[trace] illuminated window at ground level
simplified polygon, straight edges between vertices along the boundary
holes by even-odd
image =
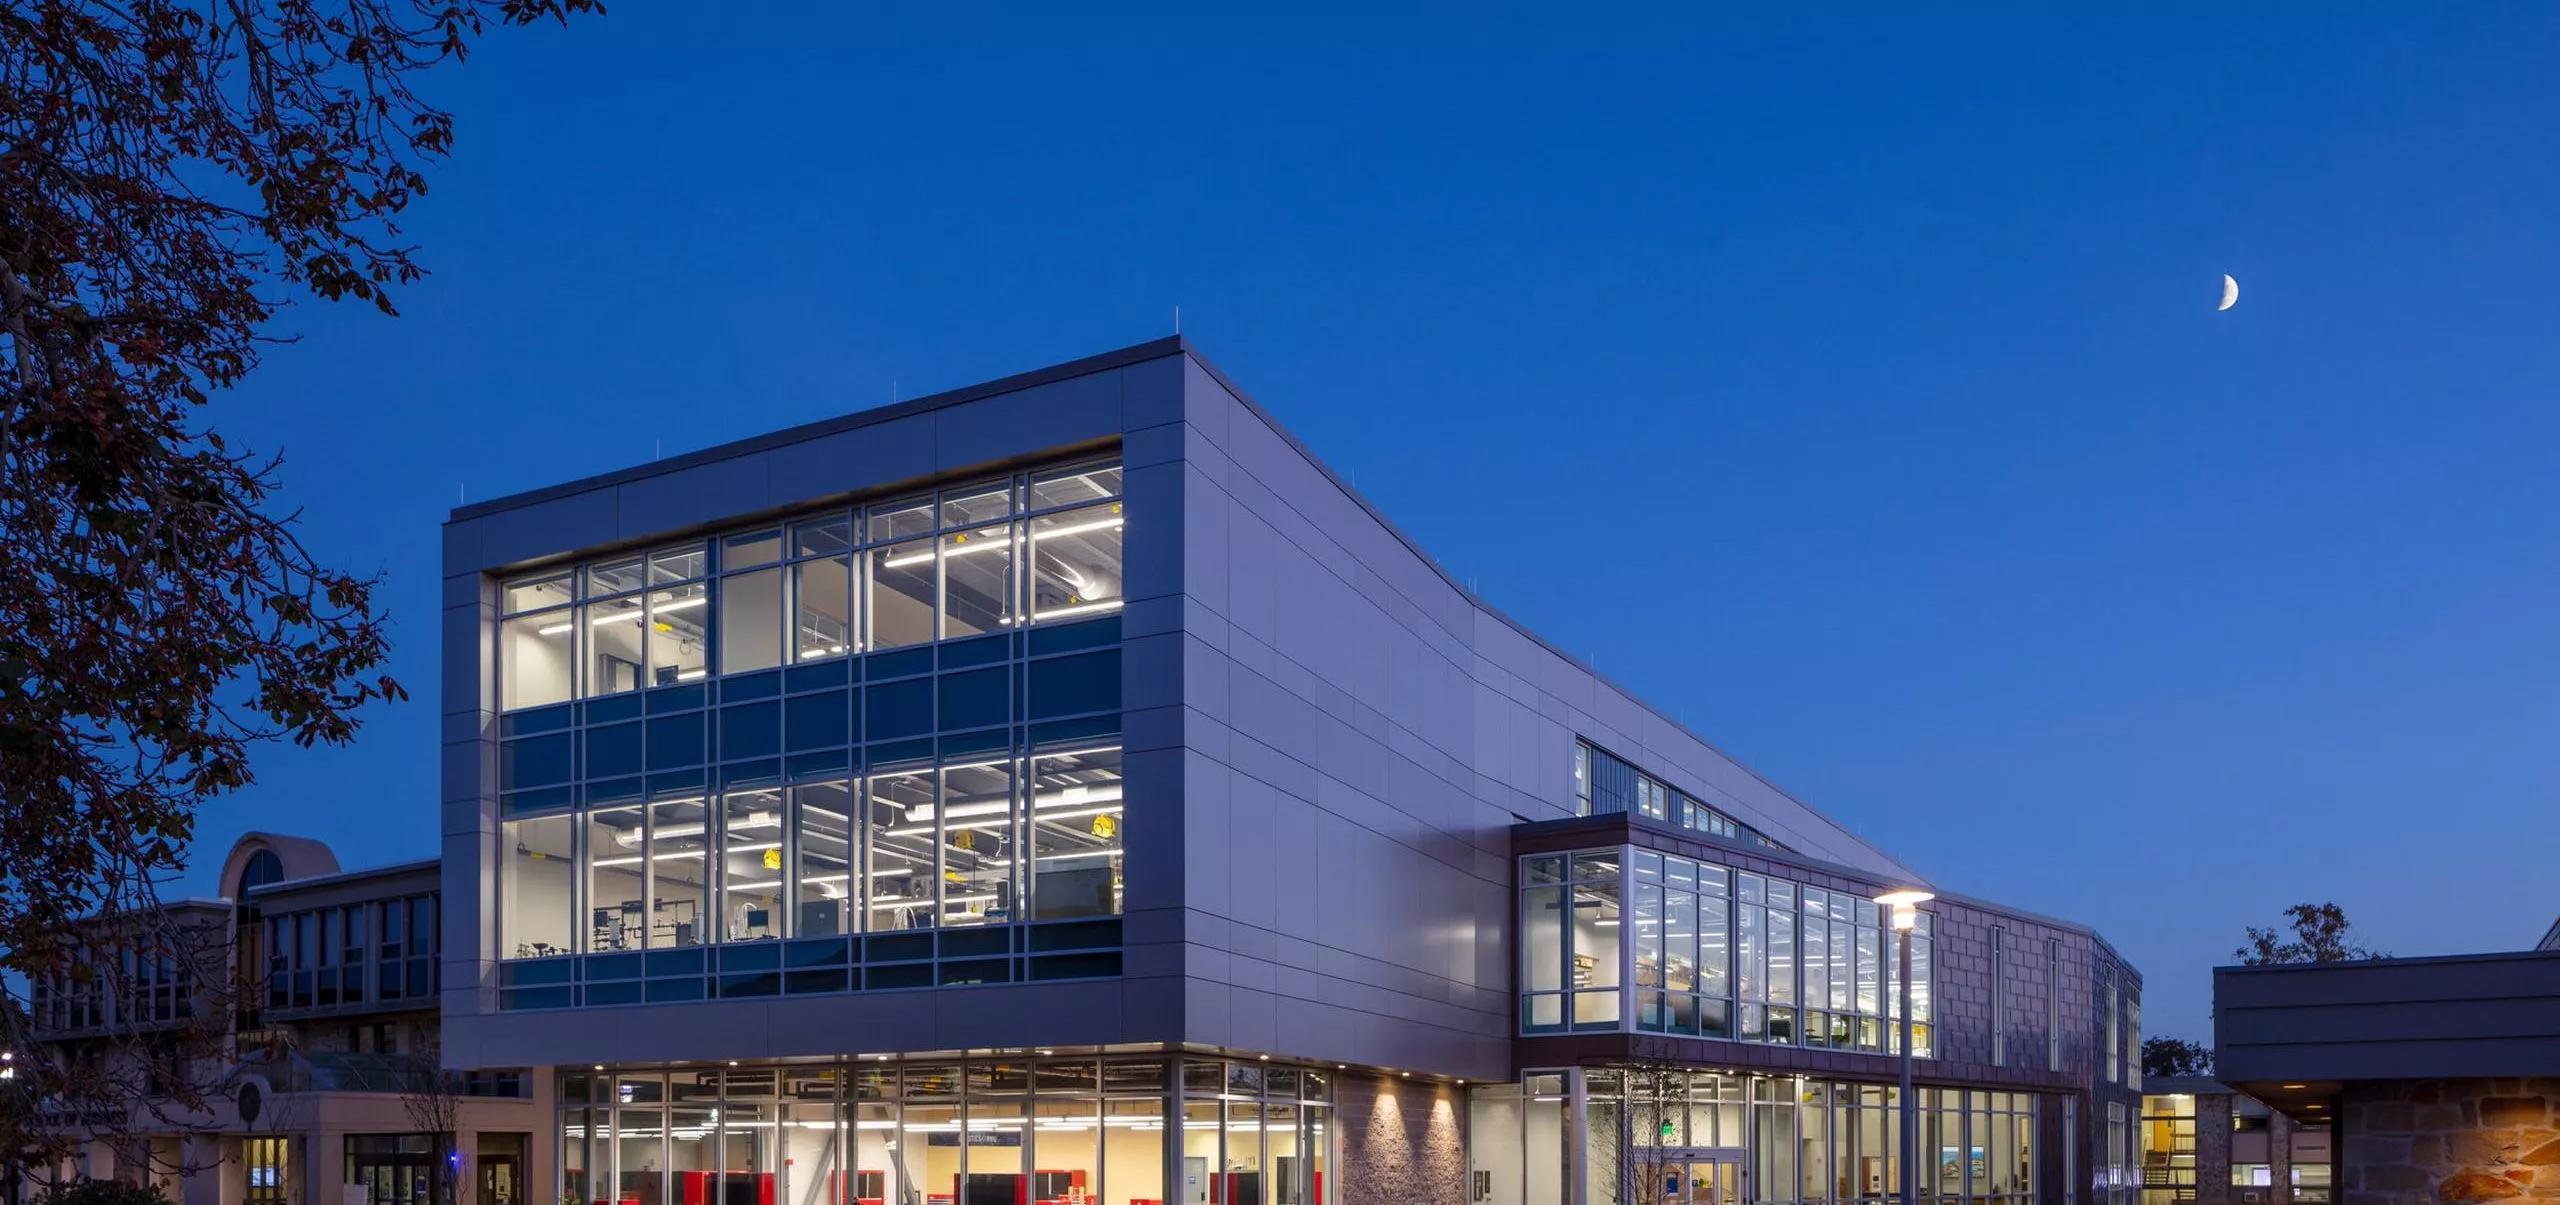
[[[849,1063],[842,1065],[563,1074],[559,1086],[563,1202],[769,1202],[817,1205],[934,1201],[996,1205],[1189,1201],[1314,1205],[1336,1200],[1334,1078],[1332,1070],[1280,1063],[1161,1057],[1031,1057],[1008,1060]]]

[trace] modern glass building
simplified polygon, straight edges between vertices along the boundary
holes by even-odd
[[[535,1166],[571,1205],[1032,1205],[1324,1205],[1333,1202],[1882,1202],[1897,1184],[1896,935],[1871,900],[1924,879],[1494,611],[1451,578],[1185,342],[1176,338],[455,511],[446,529],[443,1047],[456,1066],[553,1066],[558,1141]],[[2088,929],[1941,892],[1911,933],[1920,1193],[1939,1201],[2131,1205],[2140,978]]]

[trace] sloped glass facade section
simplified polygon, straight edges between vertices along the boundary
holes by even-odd
[[[1628,1031],[1883,1053],[1897,1051],[1898,938],[1872,900],[1747,870],[1625,846],[1525,856],[1518,860],[1521,1034]],[[1932,1057],[1932,918],[1923,911],[1913,942],[1914,1054]]]

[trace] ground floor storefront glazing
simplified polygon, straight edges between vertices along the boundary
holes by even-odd
[[[1334,1084],[1331,1070],[1264,1061],[1182,1056],[1035,1056],[895,1059],[809,1065],[690,1067],[562,1073],[559,1083],[562,1205],[1162,1205],[1323,1205],[1334,1158]]]
[[[1732,1073],[1665,1065],[1531,1071],[1517,1084],[1480,1086],[1470,1091],[1469,1141],[1477,1199],[1497,1205],[1888,1205],[1899,1198],[1899,1088],[1798,1076]],[[2032,1205],[2038,1197],[2038,1094],[1923,1087],[1916,1091],[1919,1162],[1915,1196],[1936,1205]]]

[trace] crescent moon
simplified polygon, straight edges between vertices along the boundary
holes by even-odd
[[[2225,274],[2223,278],[2223,289],[2220,303],[2217,307],[2217,311],[2226,311],[2234,306],[2239,296],[2239,286],[2232,276]]]

